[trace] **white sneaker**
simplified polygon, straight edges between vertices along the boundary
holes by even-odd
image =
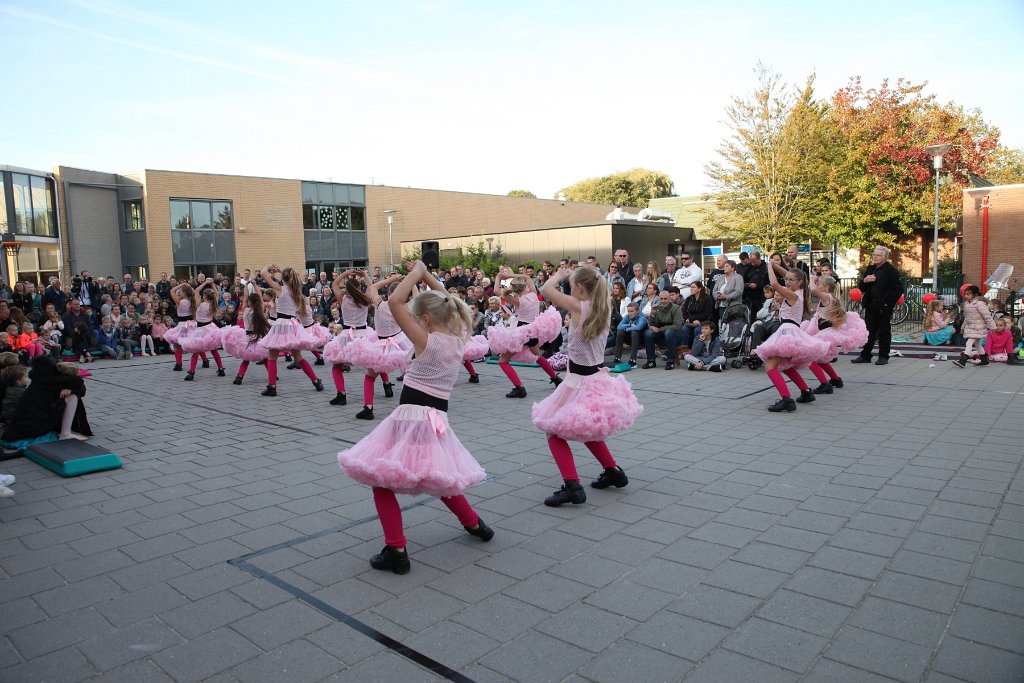
[[[936,361],[940,361],[941,359],[941,354],[938,353],[934,354],[934,355],[932,360]]]
[[[0,486],[6,487],[11,485],[11,484],[15,483],[16,479],[15,475],[4,474],[0,474]]]
[[[948,357],[946,353],[943,353],[939,355],[942,356],[938,359],[941,361],[947,361],[948,359]]]
[[[13,490],[3,485],[0,489],[0,498],[14,497],[15,493]]]

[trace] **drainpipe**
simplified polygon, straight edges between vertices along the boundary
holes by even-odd
[[[984,282],[987,276],[988,239],[989,237],[989,211],[990,207],[989,196],[984,196],[982,204],[982,240],[981,263],[981,289],[983,294],[986,289]]]

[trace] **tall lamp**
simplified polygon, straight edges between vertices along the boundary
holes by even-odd
[[[383,210],[386,215],[387,219],[389,234],[389,251],[390,267],[389,271],[393,273],[395,269],[395,265],[393,243],[393,218],[397,210]]]
[[[938,144],[925,147],[925,149],[933,158],[933,166],[935,170],[935,200],[934,223],[934,236],[933,245],[934,249],[933,262],[933,291],[938,293],[939,231],[940,190],[939,183],[943,155],[953,146],[949,144]]]
[[[11,283],[15,282],[17,278],[17,274],[20,269],[17,257],[20,251],[21,243],[17,241],[15,235],[8,232],[0,236],[6,256],[14,256],[15,262],[15,271],[11,278]]]

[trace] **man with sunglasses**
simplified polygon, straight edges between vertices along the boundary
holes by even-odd
[[[702,281],[703,273],[701,266],[695,262],[690,251],[684,251],[680,256],[681,266],[674,272],[672,285],[679,288],[680,293],[684,301],[691,295],[691,290],[690,285],[694,282]]]

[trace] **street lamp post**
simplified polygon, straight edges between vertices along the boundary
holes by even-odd
[[[387,217],[389,233],[389,248],[390,272],[394,272],[395,266],[393,243],[393,217],[397,210],[383,210]]]
[[[939,183],[940,179],[940,173],[942,166],[942,156],[953,146],[949,144],[939,144],[926,147],[925,149],[933,158],[933,166],[935,170],[935,198],[933,247],[934,251],[933,258],[933,280],[932,287],[934,292],[938,294],[939,231],[940,189]]]

